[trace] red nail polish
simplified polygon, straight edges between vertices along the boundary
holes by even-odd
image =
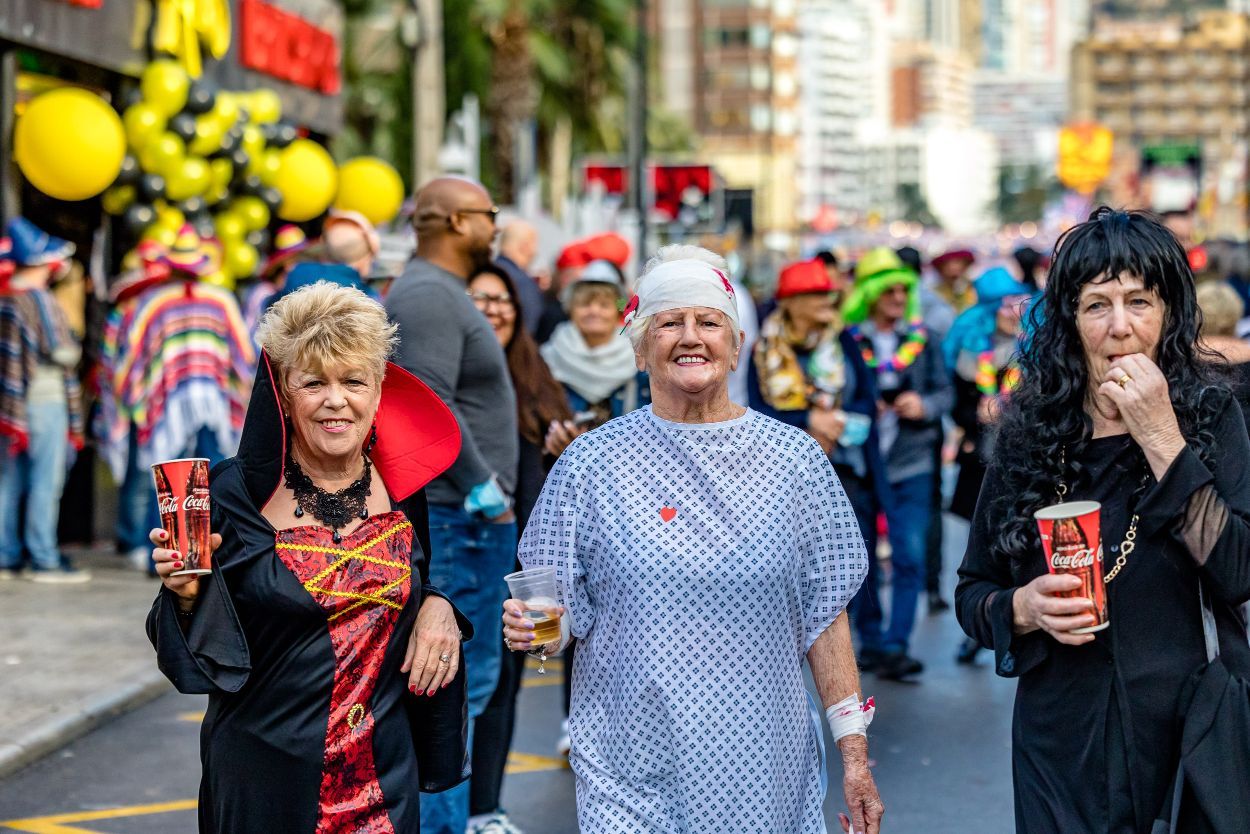
[[[183,562],[179,561],[173,562],[175,570],[179,570],[183,568]]]
[[[432,697],[436,694],[436,690],[432,689],[429,689],[427,693],[427,697]]]
[[[446,687],[450,685],[451,681],[448,681],[444,683],[441,688],[445,689]]]
[[[415,685],[411,684],[410,684],[408,688],[412,693],[417,694],[417,691]]]

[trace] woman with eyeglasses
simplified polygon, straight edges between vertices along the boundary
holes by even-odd
[[[524,529],[550,468],[567,443],[548,443],[553,424],[574,435],[581,432],[572,422],[573,415],[563,387],[555,380],[539,352],[538,344],[519,321],[520,302],[514,282],[503,268],[493,263],[480,268],[468,281],[467,291],[475,306],[487,317],[504,352],[516,396],[519,454],[515,503],[519,531]],[[519,692],[525,659],[525,654],[505,652],[496,689],[484,712],[476,720],[472,759],[474,766],[470,789],[470,830],[500,834],[518,831],[499,804],[506,761],[513,734],[516,698]]]

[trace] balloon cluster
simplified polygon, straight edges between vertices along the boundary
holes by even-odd
[[[203,239],[217,239],[221,252],[219,264],[224,276],[213,276],[219,284],[253,276],[260,261],[260,250],[266,247],[271,216],[286,206],[291,172],[286,170],[286,155],[309,140],[300,140],[294,126],[281,121],[281,104],[274,90],[261,89],[246,93],[219,91],[205,78],[192,79],[175,60],[158,59],[147,66],[141,76],[139,99],[127,107],[122,115],[127,151],[115,181],[102,198],[105,210],[120,217],[122,226],[135,240],[153,240],[170,247],[183,224],[190,224]]]

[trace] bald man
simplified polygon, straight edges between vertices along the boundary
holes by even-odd
[[[498,265],[508,272],[515,285],[521,305],[521,314],[524,327],[533,335],[537,334],[544,307],[544,298],[542,290],[529,272],[538,251],[538,233],[534,226],[522,220],[514,220],[506,225],[500,235]]]
[[[498,621],[507,589],[501,578],[512,570],[517,539],[516,520],[510,503],[516,481],[518,446],[515,397],[503,352],[489,323],[468,298],[465,282],[490,261],[497,210],[480,184],[459,178],[438,178],[418,193],[414,218],[418,239],[417,253],[391,287],[385,303],[389,316],[399,325],[396,361],[431,387],[452,410],[461,429],[461,451],[454,465],[426,488],[431,545],[429,582],[449,596],[480,637],[463,644],[470,731],[495,690],[502,658]],[[425,834],[465,834],[469,809],[468,781],[447,791],[421,797],[421,831]]]

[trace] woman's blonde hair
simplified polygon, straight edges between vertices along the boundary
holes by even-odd
[[[1241,319],[1244,313],[1244,304],[1234,289],[1222,281],[1211,281],[1200,284],[1196,290],[1196,300],[1202,314],[1201,336],[1235,336],[1237,322]]]
[[[318,371],[344,366],[371,370],[379,382],[384,376],[386,363],[398,340],[396,334],[397,326],[389,321],[383,307],[360,290],[323,281],[319,281],[283,297],[269,308],[260,322],[256,336],[257,341],[276,365],[280,379],[292,368],[306,368]]]

